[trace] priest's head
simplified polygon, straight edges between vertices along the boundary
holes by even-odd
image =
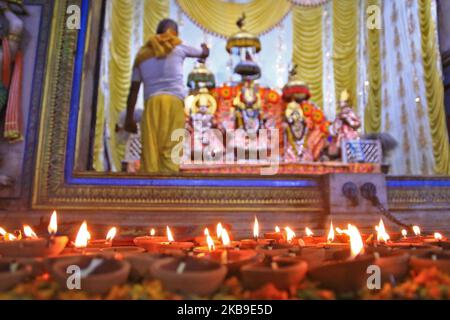
[[[174,31],[177,36],[178,34],[178,25],[174,20],[170,19],[167,18],[160,21],[157,28],[157,34],[163,34],[170,30]]]

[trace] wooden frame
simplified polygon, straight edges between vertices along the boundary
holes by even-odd
[[[81,85],[87,78],[85,59],[85,46],[92,32],[90,22],[101,1],[91,0],[59,0],[54,2],[53,22],[49,48],[40,122],[39,140],[35,170],[32,200],[32,209],[100,210],[162,212],[209,211],[225,212],[266,211],[324,212],[324,203],[321,176],[275,176],[271,177],[218,175],[208,176],[185,175],[181,176],[129,176],[120,174],[108,175],[78,171],[76,167],[75,152],[77,143],[85,141],[86,135],[79,132],[80,121],[86,121],[92,117],[92,107],[86,101]],[[412,177],[390,177],[388,181],[390,203],[396,208],[450,208],[450,180],[445,177],[416,178]],[[82,30],[70,30],[66,28],[66,13],[67,5],[78,4],[82,7]]]

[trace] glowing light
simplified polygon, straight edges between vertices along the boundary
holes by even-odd
[[[210,236],[210,233],[208,228],[205,228],[204,231],[204,235],[206,236]]]
[[[173,235],[169,227],[167,225],[166,230],[167,238],[169,242],[175,242]]]
[[[207,235],[206,237],[207,247],[208,245],[208,250],[211,252],[215,250],[215,244],[213,240],[210,235]]]
[[[289,242],[291,242],[296,236],[295,232],[290,228],[289,227],[285,227],[286,236],[286,240]]]
[[[218,239],[220,239],[222,235],[223,228],[221,223],[219,222],[217,225],[216,230],[216,234]]]
[[[421,231],[419,226],[413,226],[412,228],[414,233],[416,236],[420,236],[421,235]]]
[[[384,223],[382,219],[380,219],[379,225],[375,227],[375,229],[377,232],[377,241],[380,242],[386,243],[387,242],[390,240],[390,236],[389,235],[386,231]]]
[[[150,231],[150,236],[154,237],[156,235],[156,231],[153,227]]]
[[[52,235],[56,234],[58,229],[57,218],[57,212],[55,211],[53,211],[50,221],[49,225],[48,226],[48,232],[51,236]]]
[[[311,237],[314,235],[314,234],[310,228],[306,227],[305,230],[306,236]]]
[[[253,229],[253,235],[255,239],[258,239],[259,237],[259,223],[257,218],[255,216],[255,219]]]
[[[36,239],[38,238],[37,234],[33,231],[31,227],[27,225],[26,224],[23,228],[24,232],[24,235],[28,238]]]
[[[275,228],[275,232],[278,233],[282,232],[281,231],[279,227],[280,226],[276,226]]]
[[[330,224],[330,228],[327,238],[327,242],[330,243],[334,241],[335,236],[334,229],[332,221]]]
[[[354,226],[350,224],[348,226],[347,234],[348,234],[350,238],[351,256],[353,259],[357,257],[360,254],[364,252],[364,246],[362,238],[360,233],[358,229]]]
[[[443,237],[442,234],[441,234],[437,232],[435,232],[434,235],[434,239],[439,241],[442,240]]]
[[[404,239],[408,238],[407,237],[408,232],[406,231],[408,230],[404,229],[401,231],[401,233]]]
[[[88,222],[84,221],[81,226],[79,230],[74,244],[76,248],[86,248],[88,245],[88,243],[91,238],[91,236],[87,228],[87,223]]]
[[[110,229],[107,234],[106,238],[106,242],[111,243],[116,236],[117,234],[117,229],[118,228],[114,227]]]
[[[231,243],[228,233],[226,229],[222,229],[221,234],[222,243],[224,247],[229,247]]]

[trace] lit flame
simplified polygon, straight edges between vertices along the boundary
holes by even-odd
[[[88,245],[88,243],[91,238],[91,236],[87,228],[87,223],[88,222],[84,221],[79,230],[75,241],[75,247],[78,248],[86,248]]]
[[[413,226],[412,228],[414,233],[416,236],[420,236],[421,235],[421,231],[419,226]]]
[[[435,234],[434,232],[434,239],[439,241],[442,240],[443,237],[442,234],[436,232]]]
[[[289,242],[291,242],[296,236],[295,232],[290,228],[289,227],[285,227],[286,235],[286,240]]]
[[[379,225],[375,227],[375,229],[377,232],[377,241],[379,242],[383,242],[385,243],[389,241],[390,237],[388,233],[386,231],[383,220],[381,218],[379,224]]]
[[[257,218],[255,216],[255,219],[253,229],[253,235],[255,239],[258,239],[259,237],[259,223]]]
[[[336,227],[336,232],[340,235],[347,233],[346,232],[346,231],[341,229],[338,227]]]
[[[153,227],[150,231],[150,236],[154,237],[156,235],[156,231]]]
[[[210,236],[210,233],[208,228],[205,228],[204,231],[204,235],[206,236]]]
[[[220,239],[222,235],[223,228],[221,223],[219,222],[217,225],[216,230],[217,238]]]
[[[228,233],[226,229],[222,229],[221,234],[222,243],[224,247],[229,247],[231,243]]]
[[[404,239],[408,238],[407,237],[408,232],[406,231],[408,230],[404,229],[401,231],[401,233]]]
[[[118,228],[114,227],[112,228],[111,228],[107,234],[106,238],[106,242],[112,242],[115,237],[116,237],[117,233],[117,229]]]
[[[335,236],[334,229],[332,221],[330,224],[330,228],[327,238],[328,243],[330,243],[334,241]]]
[[[169,242],[175,242],[173,235],[169,227],[167,226],[166,228],[167,238]]]
[[[0,235],[4,237],[4,240],[8,241],[12,241],[17,240],[17,236],[16,238],[13,234],[8,233],[6,230],[1,227],[0,228]]]
[[[280,226],[276,226],[275,228],[275,232],[278,233],[282,232],[281,231],[279,227]]]
[[[38,238],[37,234],[33,231],[31,227],[27,225],[26,224],[23,228],[24,232],[24,235],[28,238],[36,239]]]
[[[57,225],[57,213],[58,212],[54,211],[51,217],[50,222],[48,226],[48,233],[51,235],[53,235],[57,233],[58,226]]]
[[[350,238],[351,256],[353,258],[355,258],[364,251],[364,246],[362,238],[360,233],[358,229],[354,226],[350,224],[349,223],[347,232]]]
[[[213,240],[210,235],[208,235],[206,236],[206,240],[208,248],[208,249],[210,252],[215,250],[215,244]]]
[[[5,236],[7,234],[6,230],[1,227],[0,228],[0,234],[1,236]]]
[[[306,227],[305,230],[306,236],[311,237],[314,235],[314,234],[310,228]]]

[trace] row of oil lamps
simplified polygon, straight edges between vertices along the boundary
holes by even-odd
[[[86,221],[82,224],[73,243],[69,243],[69,238],[58,233],[57,212],[51,215],[47,236],[39,236],[27,225],[23,227],[23,232],[9,233],[0,226],[0,270],[7,270],[0,273],[0,290],[6,290],[30,276],[41,274],[51,274],[55,280],[65,285],[68,277],[67,266],[78,265],[81,271],[83,290],[98,293],[105,293],[114,285],[123,283],[130,279],[155,278],[161,280],[167,290],[189,294],[208,295],[217,290],[227,276],[238,276],[247,289],[256,289],[270,282],[280,289],[289,289],[307,277],[325,287],[340,292],[359,290],[367,281],[367,268],[372,265],[380,266],[382,281],[395,284],[403,279],[411,269],[417,271],[424,268],[435,267],[450,275],[450,243],[440,232],[427,236],[422,235],[418,226],[412,226],[413,236],[408,237],[408,230],[403,230],[398,234],[388,234],[381,218],[373,234],[361,234],[356,226],[349,224],[345,230],[334,227],[331,221],[327,236],[315,236],[311,229],[305,227],[305,235],[299,238],[289,226],[281,229],[277,226],[274,231],[261,236],[259,223],[256,217],[253,226],[253,239],[235,240],[227,229],[219,222],[213,235],[207,227],[202,235],[190,241],[176,241],[171,229],[166,227],[166,236],[158,236],[153,228],[149,235],[135,238],[133,247],[113,247],[113,241],[117,234],[117,228],[111,228],[103,240],[92,240]]]

